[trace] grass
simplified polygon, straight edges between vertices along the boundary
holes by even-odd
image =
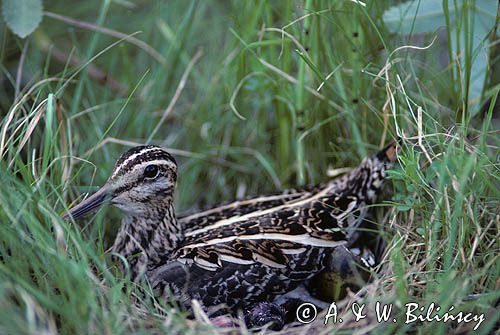
[[[375,221],[386,250],[372,280],[362,291],[339,302],[341,307],[355,301],[371,304],[379,300],[401,308],[406,302],[436,303],[446,310],[452,305],[465,312],[485,313],[487,317],[476,334],[491,334],[500,317],[495,307],[500,297],[498,122],[498,45],[489,40],[490,65],[485,92],[480,101],[469,101],[467,84],[472,60],[479,50],[466,50],[465,69],[452,62],[444,66],[437,61],[440,55],[453,61],[448,42],[439,41],[424,49],[405,48],[392,52],[403,45],[428,46],[436,34],[417,36],[418,42],[391,35],[383,25],[382,14],[392,2],[374,2],[364,7],[349,1],[308,1],[303,2],[173,1],[169,2],[87,1],[68,6],[65,2],[45,2],[45,10],[65,17],[47,14],[38,30],[25,41],[14,37],[2,23],[0,114],[0,180],[0,333],[98,333],[127,334],[216,332],[210,325],[187,320],[182,313],[170,309],[167,321],[158,314],[166,307],[145,300],[138,309],[133,303],[141,296],[124,275],[114,270],[105,251],[110,245],[119,221],[119,211],[107,208],[78,226],[62,221],[59,216],[74,200],[104,183],[118,155],[133,143],[151,142],[171,149],[181,165],[176,204],[180,213],[243,196],[326,180],[329,167],[355,166],[363,157],[397,136],[404,138],[402,151],[387,188],[391,195],[376,212]],[[411,332],[441,334],[470,332],[471,324],[425,322],[417,324],[377,324],[372,315],[362,322],[329,326],[334,333],[351,333],[347,326],[379,334]],[[479,114],[471,111],[481,105]],[[464,83],[460,71],[467,73]]]

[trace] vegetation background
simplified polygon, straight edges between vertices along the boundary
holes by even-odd
[[[142,297],[124,275],[115,272],[106,253],[119,223],[119,211],[110,208],[100,211],[93,219],[79,225],[61,221],[60,216],[72,203],[104,182],[119,154],[135,143],[154,143],[170,149],[180,163],[177,202],[179,212],[197,209],[226,200],[327,180],[330,169],[356,166],[363,157],[398,137],[403,138],[403,148],[387,188],[391,193],[374,219],[386,249],[369,285],[339,302],[342,307],[354,301],[362,303],[385,302],[400,308],[407,302],[438,303],[442,309],[486,314],[486,319],[475,334],[494,333],[500,316],[497,306],[500,293],[498,103],[499,82],[498,3],[494,1],[350,1],[346,0],[266,1],[44,1],[42,10],[39,0],[3,1],[0,55],[1,64],[0,115],[0,333],[21,334],[125,333],[218,332],[207,323],[187,321],[182,313],[171,309],[167,320],[159,315],[164,306],[159,302],[144,301],[139,309],[134,302]],[[344,324],[317,328],[334,333],[398,333],[441,334],[470,332],[474,325],[461,323],[377,324],[372,316],[355,324],[346,315]],[[296,333],[311,331],[309,326],[296,328]]]

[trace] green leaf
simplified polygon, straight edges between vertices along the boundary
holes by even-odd
[[[446,26],[446,18],[441,1],[433,0],[412,0],[390,8],[384,12],[383,17],[384,23],[391,32],[395,32],[402,35],[406,35],[420,33],[429,33]],[[490,31],[493,27],[495,23],[498,3],[490,0],[477,0],[472,4],[468,5],[474,14],[474,34],[481,34],[480,39],[484,37],[486,32]],[[448,10],[451,27],[456,27],[456,21],[460,16],[464,8],[463,0],[451,1],[448,1]]]
[[[24,38],[33,32],[41,22],[43,14],[42,0],[3,0],[2,13],[7,25],[14,33],[22,38]]]
[[[397,210],[401,212],[405,212],[411,209],[412,207],[408,205],[404,204],[397,204],[396,207]]]
[[[488,41],[487,37],[495,24],[498,4],[494,1],[486,0],[477,0],[472,9],[473,22],[472,31],[472,41],[471,50],[473,53],[471,67],[471,77],[469,87],[469,104],[474,104],[470,110],[474,116],[480,109],[479,100],[482,94],[487,73],[488,67]],[[467,32],[463,28],[460,36],[460,50],[457,49],[457,38],[452,38],[452,50],[454,55],[458,55],[461,62],[462,68],[464,68],[465,60],[465,53],[464,49]],[[451,34],[456,37],[456,28],[453,28]]]
[[[384,23],[390,31],[405,35],[419,33],[433,32],[438,28],[446,25],[446,21],[441,1],[435,0],[413,0],[390,8],[384,12],[383,17]],[[455,9],[454,5],[454,1],[449,1],[448,9],[450,13],[450,17],[454,17],[453,13]],[[462,5],[462,1],[460,0],[457,3],[459,9]]]
[[[451,47],[454,57],[460,58],[461,72],[465,74],[464,68],[465,64],[465,40],[469,33],[473,34],[471,49],[474,54],[471,64],[471,78],[469,86],[469,100],[472,105],[471,110],[473,115],[479,111],[480,105],[478,101],[482,94],[487,73],[488,64],[486,47],[487,43],[486,37],[495,25],[498,2],[490,0],[477,0],[464,6],[464,0],[450,1],[448,3],[448,9],[451,31],[450,36],[452,36]],[[441,0],[413,0],[390,8],[384,13],[383,18],[385,24],[390,31],[403,35],[435,32],[438,28],[446,26],[446,17]],[[463,26],[464,22],[460,20],[466,7],[471,11],[473,25],[469,31]],[[460,51],[457,47],[457,28],[460,28]],[[461,79],[465,82],[465,78]]]

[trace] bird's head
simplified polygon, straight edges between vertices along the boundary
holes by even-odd
[[[106,202],[113,204],[127,214],[134,215],[140,215],[145,212],[171,205],[177,174],[177,165],[175,160],[169,153],[157,146],[148,145],[135,147],[122,154],[116,163],[111,175],[107,182],[95,193],[75,206],[66,214],[64,218],[72,218],[76,220],[97,209]]]
[[[360,199],[364,199],[369,203],[373,203],[380,192],[386,178],[386,171],[392,167],[397,158],[399,147],[399,142],[395,142],[390,144],[371,157],[368,157],[363,160],[358,167],[345,176],[345,180],[352,186],[348,189]]]

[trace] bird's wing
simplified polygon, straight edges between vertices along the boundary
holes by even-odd
[[[316,201],[307,205],[302,204],[250,217],[241,221],[233,218],[233,222],[219,222],[207,229],[201,230],[196,234],[188,236],[184,239],[183,244],[173,257],[185,263],[194,263],[204,268],[213,270],[222,267],[224,262],[239,264],[251,264],[260,263],[267,266],[279,268],[288,266],[289,256],[300,254],[308,247],[332,248],[347,243],[346,234],[339,226],[333,211],[320,201]]]
[[[188,214],[180,217],[177,221],[183,226],[186,233],[193,231],[229,217],[241,216],[246,214],[271,208],[283,205],[291,201],[295,201],[310,196],[314,191],[314,187],[299,189],[289,189],[273,194],[261,195],[226,203],[220,204],[200,212]]]
[[[254,264],[258,263],[271,267],[287,267],[291,249],[296,254],[311,247],[324,248],[331,248],[346,244],[350,235],[366,215],[367,205],[373,202],[382,185],[386,169],[391,166],[395,156],[395,145],[390,145],[372,157],[366,159],[355,169],[343,177],[334,180],[310,192],[306,192],[293,199],[289,199],[276,206],[262,208],[231,216],[222,215],[221,219],[208,222],[197,228],[186,233],[182,245],[174,256],[179,261],[192,264],[208,269],[218,269],[226,262],[238,264]]]
[[[289,254],[301,252],[300,245],[284,241],[268,240],[240,240],[236,239],[228,242],[211,245],[192,247],[188,246],[179,250],[176,255],[178,260],[186,264],[195,264],[207,270],[215,270],[222,267],[224,262],[246,265],[259,263],[274,268],[281,268],[286,267],[289,261],[288,256]]]

